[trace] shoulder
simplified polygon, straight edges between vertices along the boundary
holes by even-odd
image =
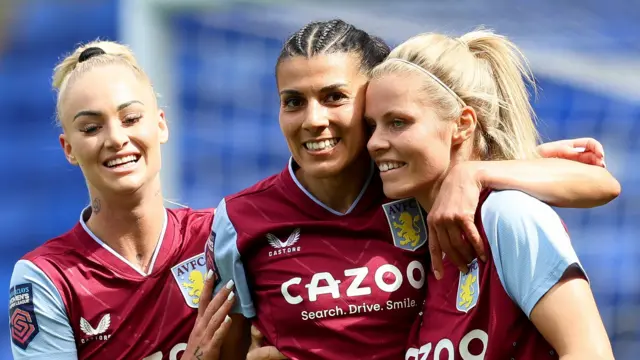
[[[485,201],[481,208],[481,214],[482,224],[485,230],[493,229],[505,234],[517,235],[520,234],[524,240],[532,238],[533,233],[536,228],[545,232],[563,238],[567,237],[567,231],[560,217],[551,206],[525,193],[514,190],[493,191]]]
[[[550,206],[522,192],[509,190],[496,192],[489,195],[482,207],[482,225],[491,251],[494,264],[503,287],[507,293],[521,308],[528,315],[541,297],[556,284],[569,266],[580,266],[580,264],[562,220]]]
[[[62,305],[60,293],[50,277],[42,269],[32,262],[28,260],[20,259],[14,266],[10,282],[11,292],[13,294],[21,293],[20,289],[24,289],[28,288],[28,290],[24,290],[21,292],[32,294],[34,288],[39,289],[48,295],[49,299],[55,301],[60,300],[60,305]]]
[[[69,255],[76,252],[77,246],[75,233],[75,227],[66,233],[54,238],[48,240],[43,244],[24,255],[21,259],[36,263],[43,261],[60,261],[70,257]]]
[[[211,233],[216,209],[212,208],[202,209],[180,208],[178,209],[167,209],[168,222],[172,222],[169,228],[178,229],[177,233],[183,239],[187,247],[198,249],[197,251],[201,251],[205,244]],[[191,254],[190,250],[187,254]]]
[[[204,226],[210,227],[216,210],[215,208],[198,209],[186,208],[179,208],[175,209],[167,209],[167,214],[169,218],[169,221],[174,221],[182,225],[180,227],[189,227],[202,224]]]
[[[282,173],[273,175],[262,180],[249,187],[242,190],[234,194],[225,197],[224,199],[227,203],[231,203],[233,205],[239,205],[248,201],[252,201],[257,198],[273,196],[274,191],[277,191],[277,186],[282,183]]]
[[[483,221],[487,218],[495,219],[504,222],[512,222],[524,219],[539,220],[553,220],[553,222],[561,222],[559,217],[555,211],[547,204],[525,193],[515,190],[505,190],[501,191],[495,191],[491,192],[483,204],[481,210]]]
[[[550,206],[539,200],[522,192],[513,190],[492,192],[483,204],[481,210],[482,225],[492,250],[499,248],[502,250],[509,249],[519,252],[525,248],[537,248],[541,242],[551,243],[555,246],[570,246],[570,240],[563,222],[557,213]]]
[[[167,208],[167,214],[175,219],[179,221],[186,220],[192,221],[194,220],[212,218],[215,212],[215,208],[195,209],[186,207],[184,208]]]

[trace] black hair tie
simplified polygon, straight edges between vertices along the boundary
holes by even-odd
[[[106,52],[102,49],[98,47],[89,47],[82,52],[79,57],[78,62],[81,63],[93,57],[106,54]]]

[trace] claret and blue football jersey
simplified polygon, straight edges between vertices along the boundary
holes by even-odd
[[[395,202],[384,197],[380,178],[372,167],[369,178],[357,199],[347,212],[339,213],[325,206],[304,189],[294,176],[295,163],[291,162],[285,170],[239,193],[223,199],[217,209],[213,227],[214,233],[206,249],[210,261],[209,266],[215,269],[224,283],[230,279],[235,280],[238,297],[237,311],[252,319],[268,341],[291,359],[403,359],[410,330],[422,308],[427,266],[427,233],[423,214],[414,198]]]

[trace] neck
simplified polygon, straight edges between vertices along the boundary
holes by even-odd
[[[451,160],[447,169],[436,178],[415,191],[415,198],[421,206],[426,212],[430,212],[436,199],[440,192],[443,183],[455,165],[459,164],[459,163],[475,159],[475,157],[468,155],[466,151],[457,151],[453,150],[451,154]]]
[[[444,176],[437,179],[433,182],[417,190],[416,193],[415,198],[422,208],[428,213],[431,209],[439,192]]]
[[[164,225],[165,211],[159,181],[153,186],[149,186],[145,189],[140,189],[136,193],[124,195],[120,194],[104,194],[94,189],[90,190],[92,215],[86,223],[88,228],[100,239],[111,248],[130,262],[138,266],[142,272],[147,273],[154,252]]]
[[[359,158],[344,171],[335,176],[324,178],[319,178],[310,176],[301,168],[296,171],[296,176],[299,181],[311,194],[328,207],[340,213],[346,213],[356,200],[362,189],[370,174],[371,161],[367,154],[363,152],[363,156]]]

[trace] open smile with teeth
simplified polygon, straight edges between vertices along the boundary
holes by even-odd
[[[319,151],[331,149],[333,148],[339,143],[340,139],[338,138],[330,138],[332,139],[327,139],[316,141],[309,141],[304,143],[304,147],[308,150],[313,151]]]
[[[389,161],[387,162],[383,162],[378,164],[378,165],[380,172],[385,172],[396,169],[404,167],[407,163],[393,161]]]
[[[114,169],[126,168],[132,166],[137,163],[141,156],[137,155],[128,155],[123,157],[122,157],[103,162],[103,165],[109,168]]]

